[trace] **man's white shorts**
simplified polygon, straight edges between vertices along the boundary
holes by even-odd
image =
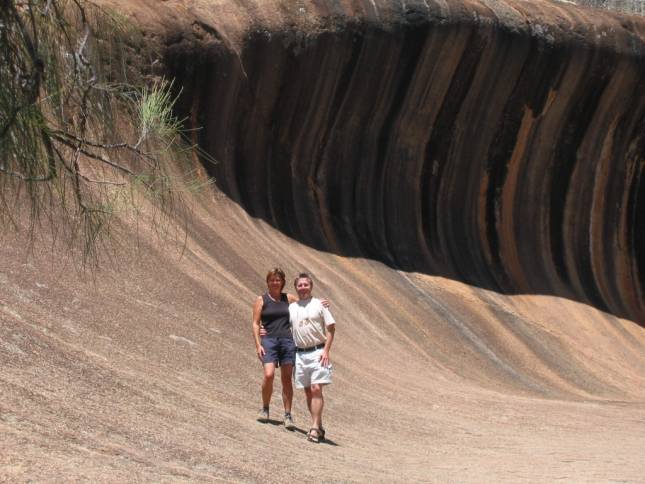
[[[328,367],[323,367],[320,362],[320,358],[324,349],[320,348],[321,349],[305,352],[296,352],[296,360],[294,377],[296,388],[300,389],[309,387],[313,384],[330,384],[332,381],[331,377],[332,371],[331,363]]]

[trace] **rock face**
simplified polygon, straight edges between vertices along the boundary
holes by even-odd
[[[211,169],[219,185],[252,215],[267,220],[281,231],[315,247],[345,255],[375,258],[397,268],[446,276],[504,293],[552,294],[571,298],[636,321],[645,322],[643,289],[645,271],[645,186],[642,178],[645,150],[645,20],[557,3],[537,2],[389,2],[379,10],[367,1],[319,12],[311,2],[288,11],[287,2],[277,4],[280,18],[251,23],[233,35],[217,25],[217,6],[200,16],[190,33],[169,47],[168,62],[184,89],[182,104],[194,127],[202,126],[197,142],[219,162]]]

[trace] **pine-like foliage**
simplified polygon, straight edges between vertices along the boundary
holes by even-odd
[[[0,0],[0,223],[23,227],[24,207],[28,205],[28,217],[32,227],[44,216],[63,221],[70,234],[84,245],[86,255],[91,255],[115,212],[133,201],[133,191],[147,193],[162,208],[170,206],[174,196],[172,179],[167,173],[161,160],[179,140],[180,124],[173,116],[172,85],[159,78],[153,81],[141,74],[147,66],[137,66],[138,77],[133,80],[123,59],[128,37],[137,34],[125,19],[81,0]]]

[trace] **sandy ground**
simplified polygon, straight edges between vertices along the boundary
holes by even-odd
[[[561,298],[536,295],[505,296],[430,275],[398,272],[371,260],[342,258],[302,246],[248,215],[218,193],[197,203],[186,247],[162,248],[160,239],[142,229],[137,249],[123,250],[117,262],[106,264],[92,278],[77,271],[72,263],[40,245],[30,256],[21,237],[4,235],[0,255],[0,482],[280,482],[300,480],[327,482],[645,482],[645,330],[638,325]],[[274,395],[271,424],[256,423],[261,372],[249,333],[252,299],[263,290],[263,273],[273,265],[282,265],[290,276],[303,268],[315,274],[315,293],[329,298],[338,323],[337,342],[332,352],[335,382],[326,391],[325,425],[330,441],[317,445],[305,442],[307,426],[303,395],[296,393],[295,419],[299,429],[290,433],[281,426],[279,384]]]

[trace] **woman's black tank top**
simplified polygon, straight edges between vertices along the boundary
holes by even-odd
[[[266,292],[263,296],[263,306],[261,314],[261,320],[263,325],[267,332],[266,337],[292,337],[289,315],[289,305],[286,293],[281,293],[280,301],[274,301]]]

